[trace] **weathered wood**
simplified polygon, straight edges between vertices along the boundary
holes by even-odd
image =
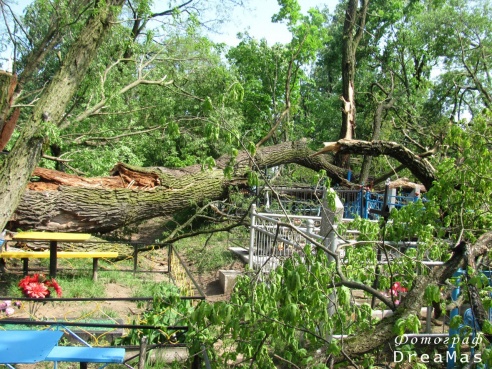
[[[102,188],[59,186],[57,190],[39,191],[26,191],[22,200],[15,213],[10,226],[15,228],[60,231],[106,232],[134,223],[160,216],[173,214],[189,207],[194,203],[199,203],[207,199],[224,198],[226,189],[225,182],[222,170],[217,169],[207,172],[198,171],[187,176],[181,181],[184,185],[178,188],[160,187],[148,190],[136,190],[124,188]]]

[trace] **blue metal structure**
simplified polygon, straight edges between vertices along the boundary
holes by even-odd
[[[358,216],[365,219],[377,219],[378,216],[370,213],[371,209],[381,211],[384,201],[384,193],[373,192],[362,188],[359,190],[344,190],[335,188],[336,193],[344,205],[344,218],[352,219]],[[412,196],[401,196],[403,195],[394,196],[388,195],[388,199],[387,202],[390,208],[401,208],[409,203],[417,201],[420,197]]]
[[[321,207],[320,200],[322,198],[324,188],[320,187],[282,186],[254,188],[251,191],[258,196],[258,201],[257,206],[265,207],[265,211],[274,211],[279,209],[278,201],[287,210],[292,214],[319,216]],[[384,201],[385,193],[371,191],[362,187],[356,190],[348,189],[343,189],[335,187],[334,189],[344,206],[344,210],[343,217],[347,219],[353,219],[357,216],[366,219],[378,219],[379,215],[375,213],[371,214],[371,210],[381,211]],[[407,196],[399,195],[397,196],[387,195],[387,202],[389,209],[396,208],[398,209],[410,203],[418,200],[419,196]],[[271,190],[275,191],[276,195],[272,194]]]
[[[465,326],[471,327],[472,331],[472,339],[476,336],[476,332],[480,330],[478,323],[475,318],[472,309],[468,308],[463,315],[463,322],[464,324],[457,328],[450,328],[449,333],[449,338],[447,359],[454,357],[456,351],[455,347],[457,343],[452,337],[458,337],[458,339],[462,339],[461,332]],[[452,301],[457,301],[460,293],[460,286],[461,277],[466,272],[460,268],[453,276],[456,286],[453,290],[451,295]],[[459,308],[453,308],[450,313],[450,319],[452,319],[459,314]],[[456,360],[447,360],[447,369],[453,369],[456,364]],[[489,280],[489,284],[491,284],[492,271],[481,271],[481,273],[485,274]],[[471,348],[471,355],[470,362],[473,362],[474,350],[475,349]],[[488,365],[479,364],[477,367],[487,369]],[[489,321],[492,317],[492,309],[489,309]]]

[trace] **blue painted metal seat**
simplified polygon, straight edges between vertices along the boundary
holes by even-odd
[[[106,363],[101,368],[105,367],[108,363],[123,363],[125,356],[125,349],[121,348],[107,348],[64,346],[55,346],[47,356],[45,361],[64,362],[78,362],[81,364],[81,368],[86,368],[88,363]]]

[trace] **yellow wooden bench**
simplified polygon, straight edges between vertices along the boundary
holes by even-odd
[[[118,258],[118,252],[92,252],[94,251],[81,252],[57,251],[57,258],[93,258],[93,280],[97,280],[98,262],[99,258]],[[7,259],[13,259],[11,258],[20,259],[23,261],[23,271],[24,275],[28,275],[28,260],[31,258],[50,258],[50,251],[4,251],[0,253],[0,258]]]

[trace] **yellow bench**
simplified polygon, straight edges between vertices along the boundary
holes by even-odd
[[[95,252],[91,251],[83,252],[78,252],[58,251],[57,254],[57,258],[93,258],[93,280],[97,280],[98,262],[99,258],[118,258],[118,252]],[[50,251],[4,251],[0,253],[0,258],[7,259],[22,259],[23,263],[23,271],[24,275],[28,275],[28,260],[31,258],[50,258]]]

